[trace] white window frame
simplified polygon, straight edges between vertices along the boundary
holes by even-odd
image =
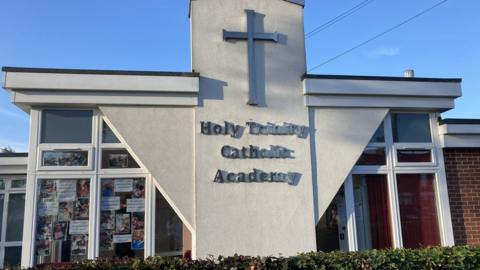
[[[59,108],[47,107],[39,110],[38,120],[37,127],[38,125],[37,136],[37,158],[36,162],[37,166],[35,170],[40,171],[91,171],[95,169],[93,165],[95,164],[94,153],[95,150],[94,145],[98,138],[98,120],[99,112],[94,108],[65,108],[63,107]],[[43,110],[73,110],[77,111],[79,110],[92,111],[92,136],[91,134],[92,141],[89,143],[41,143],[42,125]],[[68,151],[70,150],[77,151],[75,150],[88,151],[88,166],[43,166],[42,163],[43,151]]]
[[[120,179],[143,178],[145,179],[145,208],[144,241],[144,259],[154,255],[152,248],[155,240],[152,236],[152,230],[154,230],[154,226],[152,216],[154,212],[154,206],[152,202],[154,203],[154,194],[152,199],[152,189],[155,188],[152,182],[150,174],[131,174],[125,173],[113,174],[107,173],[109,174],[99,174],[97,178],[96,189],[95,187],[96,195],[96,207],[94,215],[94,220],[96,221],[94,225],[96,234],[93,244],[94,254],[94,258],[98,258],[100,250],[99,242],[100,235],[100,231],[101,197],[101,181],[104,179],[113,179],[115,180]]]
[[[385,143],[387,159],[387,166],[355,166],[347,178],[344,185],[347,214],[347,227],[349,238],[349,250],[354,252],[358,250],[353,187],[353,175],[385,174],[387,178],[389,197],[389,202],[393,248],[403,248],[400,214],[398,198],[397,179],[397,174],[432,174],[434,177],[434,185],[435,199],[441,246],[450,246],[454,245],[453,233],[448,195],[448,190],[446,180],[446,176],[442,149],[440,145],[437,122],[439,114],[428,112],[414,112],[417,113],[428,113],[432,142],[427,144],[423,143],[403,143],[400,145],[414,149],[423,149],[427,146],[431,149],[432,163],[397,163],[397,155],[398,143],[393,143],[393,132],[391,118],[391,113],[403,113],[401,112],[391,112],[386,117],[384,121],[385,135]]]
[[[5,248],[10,247],[22,247],[22,239],[18,241],[6,241],[7,220],[9,199],[11,194],[24,194],[26,197],[26,187],[20,188],[12,188],[11,185],[12,181],[17,180],[25,180],[26,182],[27,176],[25,175],[0,175],[0,180],[4,180],[5,188],[0,191],[0,195],[4,195],[3,204],[3,209],[2,222],[0,228],[0,236],[1,234],[0,243],[0,267],[4,267],[5,252]]]

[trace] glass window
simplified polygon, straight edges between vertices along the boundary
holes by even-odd
[[[41,133],[41,143],[92,143],[92,120],[93,112],[90,110],[43,110],[42,114]]]
[[[122,178],[120,179],[101,179],[101,205],[100,228],[100,257],[144,257],[144,251],[145,213],[145,178]]]
[[[26,179],[18,179],[16,180],[12,180],[11,183],[11,188],[25,188],[26,186]]]
[[[326,252],[338,250],[342,250],[344,251],[348,250],[347,223],[346,206],[343,186],[342,186],[332,201],[316,226],[316,234],[317,250]]]
[[[0,228],[2,228],[3,222],[3,214],[4,204],[5,196],[4,194],[0,194]],[[1,239],[2,241],[4,240],[2,239]]]
[[[156,192],[155,217],[155,249],[156,255],[182,255],[185,251],[183,245],[183,234],[186,229],[180,219],[176,214],[171,207],[158,190]]]
[[[102,143],[120,143],[120,142],[108,125],[104,122],[103,121],[102,128]]]
[[[4,261],[4,265],[5,267],[10,266],[16,266],[20,265],[21,261],[21,255],[22,247],[20,246],[16,246],[18,247],[5,247]]]
[[[390,212],[389,208],[387,179],[387,175],[353,175],[353,179],[356,225],[358,244],[359,250],[374,249],[384,249],[393,247],[392,238]]]
[[[440,238],[436,204],[434,186],[434,174],[397,174],[397,184],[402,234],[403,244],[404,248],[416,248],[440,245]]]
[[[429,118],[429,114],[402,113],[392,114],[392,118],[393,132],[394,142],[399,143],[429,143],[432,141],[431,136]]]
[[[4,190],[5,188],[5,180],[4,179],[0,179],[0,190]]]
[[[428,163],[432,162],[432,158],[431,151],[430,149],[401,149],[397,150],[397,158],[398,162],[403,162],[407,163],[410,162],[414,163],[423,162],[428,162]]]
[[[88,166],[88,151],[78,150],[65,150],[55,151],[46,150],[42,152],[42,166],[46,167],[55,166],[63,167],[72,166]]]
[[[382,123],[376,131],[373,137],[371,138],[370,143],[383,143],[385,142],[384,127],[383,121]]]
[[[23,231],[24,210],[25,204],[25,194],[10,193],[8,201],[8,212],[6,226],[6,241],[22,241]]]
[[[130,168],[140,168],[140,167],[133,157],[129,153],[126,149],[103,149],[102,152],[102,169],[109,169]]]
[[[88,246],[90,183],[90,179],[39,179],[40,184],[37,211],[36,246],[35,256],[37,264],[67,262],[82,260],[87,258]]]
[[[383,147],[367,147],[364,151],[359,159],[356,164],[357,165],[386,165],[386,157],[385,148]]]

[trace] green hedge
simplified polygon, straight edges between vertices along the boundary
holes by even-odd
[[[358,252],[334,252],[328,253],[316,252],[301,254],[291,257],[253,257],[236,255],[231,257],[224,257],[196,260],[189,260],[177,258],[159,257],[153,257],[145,260],[137,259],[127,259],[117,260],[99,259],[95,261],[87,261],[63,266],[64,269],[136,269],[140,270],[159,269],[222,269],[236,270],[287,269],[355,270],[392,269],[398,270],[435,269],[480,269],[480,247],[459,247],[445,248],[435,247],[431,248],[413,250],[405,249],[383,250],[374,250]],[[56,266],[43,266],[42,269],[60,269]]]

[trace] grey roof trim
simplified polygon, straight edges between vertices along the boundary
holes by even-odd
[[[143,71],[121,70],[105,70],[83,69],[70,69],[48,68],[41,68],[19,67],[10,67],[2,67],[2,72],[11,72],[34,73],[45,73],[68,74],[90,74],[113,75],[131,75],[154,76],[166,76],[189,77],[199,77],[199,73],[193,72],[176,72],[154,71]]]
[[[459,83],[463,80],[459,78],[427,78],[415,77],[411,78],[405,77],[381,76],[374,76],[340,75],[325,75],[305,74],[302,79],[326,79],[349,80],[375,80],[392,81],[396,81],[429,82],[452,82]]]
[[[439,121],[440,125],[449,124],[469,125],[480,125],[480,119],[468,119],[452,118],[449,118],[445,119],[439,119]]]
[[[28,155],[28,153],[0,153],[0,157],[27,157]]]

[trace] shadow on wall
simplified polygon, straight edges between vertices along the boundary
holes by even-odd
[[[228,85],[227,83],[223,81],[205,77],[200,76],[200,85],[201,85],[199,93],[198,106],[203,108],[204,104],[204,100],[223,100],[224,98],[224,88]]]

